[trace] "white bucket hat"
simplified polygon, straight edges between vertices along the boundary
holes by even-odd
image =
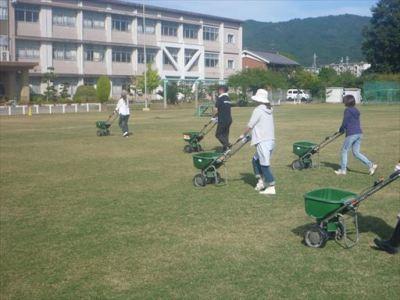
[[[268,91],[267,91],[264,89],[258,89],[255,95],[251,97],[252,100],[261,103],[270,103],[268,99]]]

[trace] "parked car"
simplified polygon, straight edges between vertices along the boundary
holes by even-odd
[[[298,95],[299,95],[302,102],[310,102],[311,100],[310,95],[306,92],[304,90],[298,89],[288,89],[287,92],[286,100],[289,101],[294,101],[298,99]]]

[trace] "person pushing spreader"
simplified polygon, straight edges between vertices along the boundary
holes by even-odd
[[[208,123],[204,125],[202,129],[199,131],[191,131],[185,132],[183,133],[183,137],[184,141],[188,143],[188,144],[184,146],[184,152],[189,153],[195,152],[199,152],[203,151],[203,149],[200,143],[208,133],[210,133],[213,128],[215,127],[216,123],[212,118]]]
[[[193,179],[193,185],[196,187],[203,187],[211,183],[220,184],[223,180],[218,170],[222,166],[227,162],[227,160],[240,150],[240,149],[252,139],[249,135],[243,138],[240,138],[227,150],[223,152],[214,152],[216,151],[198,153],[193,155],[193,163],[195,168],[201,170],[200,174],[195,175]]]
[[[342,243],[345,248],[349,248],[357,244],[359,237],[359,233],[357,217],[357,209],[361,202],[388,185],[400,177],[400,170],[396,170],[389,176],[385,179],[377,180],[373,186],[367,188],[358,195],[348,191],[331,188],[325,188],[319,189],[306,193],[304,197],[305,201],[305,211],[310,216],[316,218],[316,223],[305,233],[304,240],[307,246],[317,248],[323,247],[329,239],[334,239],[338,242]]]
[[[293,170],[300,170],[309,168],[313,167],[313,163],[312,156],[315,154],[319,154],[320,150],[321,150],[326,146],[335,140],[344,133],[339,132],[335,132],[335,133],[325,138],[321,143],[317,144],[307,141],[298,141],[293,144],[293,153],[299,157],[292,162],[291,166]]]
[[[97,121],[96,124],[97,132],[97,136],[109,136],[110,134],[110,128],[118,116],[113,112],[108,118],[106,121]]]

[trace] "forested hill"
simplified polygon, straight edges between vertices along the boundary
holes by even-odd
[[[243,26],[244,28],[243,38],[244,48],[255,50],[266,51],[274,50],[286,54],[291,54],[294,59],[305,66],[311,66],[314,52],[318,55],[318,64],[326,64],[340,61],[341,57],[349,56],[350,61],[358,61],[363,59],[361,48],[363,27],[368,24],[370,18],[354,15],[347,15],[330,16],[301,19],[295,19],[285,22],[271,23],[273,22],[260,22],[252,20],[245,21]]]

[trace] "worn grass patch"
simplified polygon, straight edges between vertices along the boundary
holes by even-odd
[[[338,298],[396,299],[400,293],[400,256],[393,256],[371,249],[373,237],[388,237],[393,229],[396,215],[400,209],[399,182],[393,184],[364,202],[360,208],[361,241],[352,250],[345,250],[331,240],[324,249],[309,249],[302,244],[302,235],[307,225],[313,222],[304,212],[303,194],[315,188],[330,186],[358,192],[372,184],[375,179],[388,174],[400,157],[400,106],[361,106],[364,135],[362,151],[379,164],[378,174],[373,178],[364,174],[366,169],[350,157],[351,172],[345,177],[336,177],[331,169],[337,166],[342,139],[327,147],[320,156],[323,167],[296,173],[287,167],[295,157],[291,154],[293,142],[304,139],[318,142],[339,128],[343,107],[331,105],[288,106],[276,107],[277,148],[273,160],[273,170],[277,178],[277,197],[267,198],[254,193],[251,160],[254,149],[246,147],[228,162],[228,185],[194,189],[191,181],[196,172],[190,155],[183,153],[182,131],[200,128],[208,120],[193,117],[193,110],[185,109],[163,111],[135,112],[129,123],[135,135],[127,139],[121,138],[117,125],[112,128],[112,137],[96,137],[94,121],[105,118],[107,114],[87,114],[0,118],[1,201],[0,206],[0,299],[106,299],[187,298],[194,299],[227,298]],[[231,140],[241,133],[251,113],[249,108],[234,108]],[[218,145],[211,133],[202,144],[209,149]]]

